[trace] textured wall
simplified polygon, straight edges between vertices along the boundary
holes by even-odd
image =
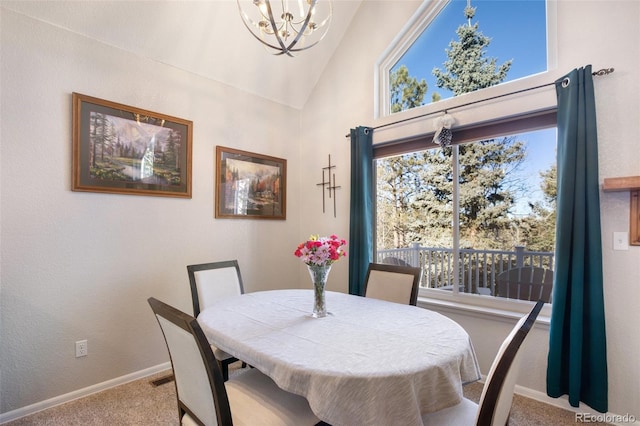
[[[299,263],[291,253],[298,241],[298,143],[299,111],[242,92],[7,11],[1,11],[2,158],[1,192],[2,247],[0,412],[6,412],[167,362],[166,349],[146,299],[152,295],[190,312],[191,306],[186,264],[238,258],[247,291],[297,285]],[[193,199],[71,192],[71,92],[77,92],[186,119],[193,120]],[[287,221],[214,220],[214,160],[216,144],[289,159]],[[75,359],[74,341],[88,338],[89,356]]]

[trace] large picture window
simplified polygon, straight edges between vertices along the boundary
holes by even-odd
[[[376,262],[409,265],[422,267],[421,287],[455,293],[470,293],[486,296],[538,300],[542,289],[534,289],[539,293],[531,294],[532,288],[516,289],[516,293],[498,288],[499,275],[520,267],[528,268],[527,273],[539,268],[541,277],[522,277],[523,281],[548,280],[552,276],[555,240],[556,164],[556,127],[539,128],[539,117],[517,121],[518,132],[488,139],[478,138],[443,148],[423,143],[426,148],[407,152],[407,146],[417,142],[376,148]],[[483,127],[485,132],[497,128],[497,124]],[[545,120],[550,121],[554,114],[549,114]]]

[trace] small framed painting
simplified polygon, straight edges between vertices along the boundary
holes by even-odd
[[[221,218],[286,219],[286,159],[278,158],[224,147],[216,146],[216,177],[215,218]]]
[[[73,142],[72,191],[79,191],[191,198],[192,136],[193,122],[186,120],[76,93],[73,93]]]

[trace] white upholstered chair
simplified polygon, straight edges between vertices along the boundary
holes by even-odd
[[[479,405],[465,398],[458,405],[423,416],[423,422],[425,426],[455,425],[460,426],[505,426],[508,422],[513,396],[519,361],[521,356],[520,348],[529,334],[545,301],[539,300],[528,315],[522,317],[504,341],[501,346],[487,376],[480,399]]]
[[[282,390],[268,377],[256,369],[248,369],[225,382],[207,339],[195,318],[154,298],[149,298],[148,301],[160,325],[169,352],[175,379],[179,416],[181,425],[216,425],[221,426],[288,425],[295,426],[314,425],[320,422],[311,410],[306,399]]]
[[[416,267],[384,264],[370,263],[368,269],[365,281],[365,297],[369,297],[403,304],[416,305],[417,301],[418,287],[421,273],[421,269]]]
[[[200,264],[188,265],[187,268],[191,290],[193,306],[193,313],[194,317],[198,316],[200,312],[212,304],[226,297],[237,295],[244,293],[243,285],[239,265],[237,260],[232,260]],[[222,370],[224,380],[228,380],[228,365],[239,360],[214,346],[211,346],[215,356],[219,363]]]

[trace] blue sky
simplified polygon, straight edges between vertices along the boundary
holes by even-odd
[[[497,66],[508,60],[513,60],[505,81],[510,81],[547,70],[546,55],[546,12],[544,0],[471,0],[471,6],[476,8],[476,13],[470,24],[478,23],[480,32],[492,40],[486,51],[485,58],[497,58]],[[437,92],[445,99],[453,96],[450,91],[437,87],[432,71],[435,66],[443,70],[443,62],[448,59],[445,50],[452,40],[459,41],[455,30],[461,25],[468,24],[463,11],[467,4],[467,0],[451,0],[408,51],[394,67],[392,71],[403,64],[407,66],[410,76],[425,80],[429,86],[423,102],[430,103],[432,93]],[[553,165],[556,160],[556,129],[552,128],[518,135],[519,139],[527,142],[527,158],[519,173],[520,178],[527,181],[529,187],[525,198],[518,200],[514,214],[525,214],[529,211],[527,203],[542,200],[539,173]]]
[[[546,53],[545,0],[471,0],[471,6],[477,9],[471,24],[479,23],[479,32],[492,39],[484,57],[496,57],[498,66],[511,58],[513,62],[505,82],[547,70]],[[467,0],[451,0],[396,65],[394,70],[402,64],[406,65],[411,76],[428,81],[428,89],[425,99],[426,104],[430,102],[432,93],[437,90],[444,99],[450,97],[451,93],[436,86],[432,71],[435,66],[443,69],[442,63],[448,59],[445,50],[452,40],[458,41],[456,29],[467,22],[463,11],[467,4]]]
[[[517,200],[516,207],[513,213],[517,215],[521,214],[525,215],[531,211],[528,207],[528,202],[534,202],[543,200],[543,195],[540,185],[542,180],[539,172],[548,170],[556,162],[557,136],[556,128],[550,128],[522,134],[518,134],[518,140],[526,141],[526,159],[517,175],[528,183],[528,190],[524,197]]]

